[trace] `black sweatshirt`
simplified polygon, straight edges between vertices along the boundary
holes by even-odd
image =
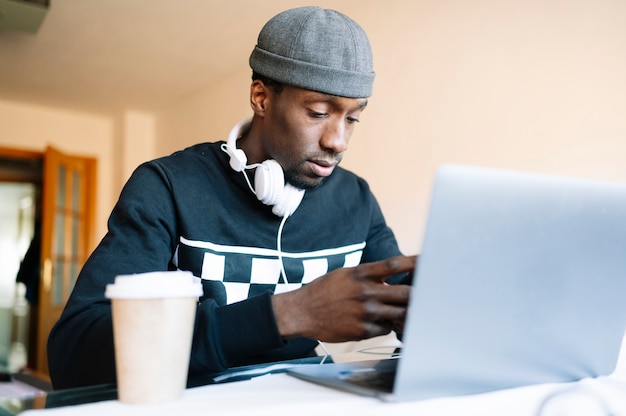
[[[62,316],[51,332],[48,344],[49,370],[55,389],[116,382],[110,301],[104,297],[105,288],[117,275],[164,270],[189,270],[202,279],[204,291],[197,310],[189,372],[190,376],[223,370],[234,366],[304,357],[314,354],[316,341],[304,338],[283,340],[278,331],[271,303],[271,294],[296,289],[333,269],[383,259],[400,254],[394,235],[387,226],[379,207],[366,182],[352,173],[339,167],[319,187],[307,191],[299,207],[286,221],[280,240],[280,256],[276,247],[281,218],[272,214],[271,207],[262,204],[248,187],[243,176],[230,168],[227,155],[220,149],[222,142],[200,144],[139,166],[126,184],[108,221],[108,232],[83,267]],[[289,284],[284,282],[280,272],[281,257]]]

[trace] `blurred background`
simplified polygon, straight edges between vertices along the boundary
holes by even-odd
[[[369,181],[405,253],[419,253],[434,171],[440,163],[453,162],[626,182],[626,3],[622,0],[334,0],[320,0],[314,4],[342,11],[360,23],[369,34],[374,53],[376,76],[373,96],[355,132],[343,164]],[[245,0],[214,1],[198,0],[60,0],[40,1],[0,0],[0,146],[4,148],[1,182],[0,255],[0,363],[8,364],[12,346],[17,340],[15,318],[25,286],[16,285],[16,273],[33,236],[37,210],[32,205],[45,178],[40,161],[48,145],[68,154],[97,159],[93,231],[87,245],[92,248],[106,231],[106,220],[126,179],[138,164],[199,142],[224,139],[233,124],[252,113],[247,102],[251,73],[247,61],[262,25],[279,11],[311,2],[279,0],[262,3]],[[17,181],[11,172],[16,154],[34,165]],[[16,9],[29,18],[17,25]],[[15,366],[23,365],[24,359],[14,355]]]

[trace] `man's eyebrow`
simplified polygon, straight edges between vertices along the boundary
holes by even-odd
[[[330,101],[335,101],[345,97],[323,93],[318,93],[320,98],[321,97],[325,97],[323,101],[327,100]],[[361,109],[365,108],[368,104],[368,99],[364,98],[362,100],[358,102],[358,108]],[[306,101],[307,103],[319,101],[317,97],[312,99],[307,99]]]

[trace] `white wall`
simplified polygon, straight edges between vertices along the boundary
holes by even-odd
[[[348,10],[337,7],[358,21],[368,32],[374,50],[376,77],[373,96],[351,143],[343,164],[365,177],[370,183],[405,253],[418,252],[429,198],[430,184],[436,166],[443,162],[456,162],[622,181],[626,181],[626,50],[626,2],[618,0],[575,1],[427,0],[360,1],[358,8]],[[173,105],[159,114],[158,149],[170,151],[184,143],[223,138],[242,112],[249,114],[247,96],[249,71],[244,60],[242,72],[212,84],[209,88]]]

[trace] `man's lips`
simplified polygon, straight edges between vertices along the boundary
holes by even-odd
[[[330,175],[333,171],[337,163],[337,162],[333,161],[319,160],[309,160],[309,164],[313,173],[317,176],[322,177],[326,177]]]

